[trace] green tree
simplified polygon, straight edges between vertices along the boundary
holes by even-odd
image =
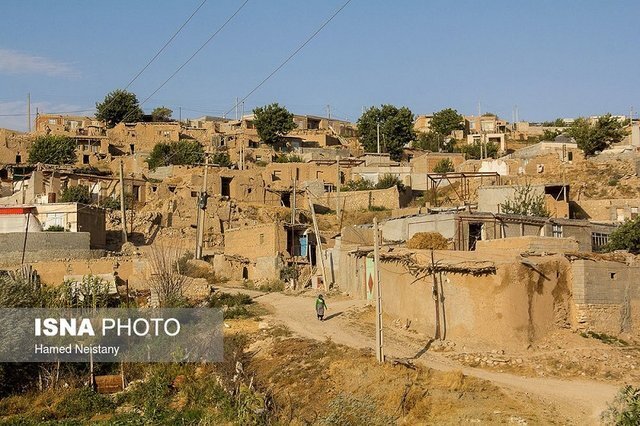
[[[380,125],[380,141],[381,151],[389,153],[392,159],[397,160],[401,159],[403,149],[406,144],[415,139],[415,134],[413,130],[414,115],[407,107],[398,108],[392,105],[382,105],[380,108],[376,107],[369,108],[359,119],[357,123],[360,142],[364,148],[366,152],[377,152],[377,126]]]
[[[626,385],[620,389],[613,402],[608,404],[608,408],[601,415],[602,424],[621,426],[635,426],[640,424],[640,389],[630,385]]]
[[[76,160],[76,142],[71,138],[64,136],[47,135],[37,137],[29,150],[29,156],[28,161],[32,164],[39,163],[60,165],[65,164],[73,164]]]
[[[500,205],[500,210],[502,213],[522,215],[526,216],[549,217],[550,214],[546,207],[544,193],[537,193],[531,185],[529,184],[523,186],[519,186],[515,188],[515,192],[513,196]]]
[[[173,111],[167,107],[161,106],[162,107],[157,107],[153,110],[151,114],[153,122],[167,122],[171,121],[171,118]]]
[[[61,194],[61,202],[75,202],[85,204],[91,204],[92,200],[90,192],[89,187],[85,185],[76,185],[78,186],[69,187],[63,190]]]
[[[585,156],[591,156],[600,150],[600,152],[607,148],[612,144],[620,142],[626,134],[626,130],[623,128],[624,124],[609,113],[598,118],[595,123],[591,124],[589,120],[583,117],[576,119],[568,129],[566,133],[570,136],[574,138],[579,148],[584,152]]]
[[[220,165],[218,166],[224,167],[228,167],[232,165],[230,158],[228,154],[224,152],[217,152],[212,155],[210,159],[210,163]]]
[[[274,145],[280,142],[282,137],[289,132],[297,127],[293,120],[293,115],[284,107],[279,106],[277,102],[263,107],[258,107],[253,110],[254,118],[254,122],[259,138],[265,143]]]
[[[431,129],[435,132],[445,137],[451,134],[455,130],[461,130],[464,126],[463,122],[464,118],[455,109],[447,108],[435,113],[434,112],[430,125]]]
[[[607,251],[620,250],[627,250],[631,253],[636,254],[640,254],[640,217],[632,220],[627,221],[610,234],[607,246]]]
[[[543,128],[544,127],[566,127],[566,122],[561,118],[556,118],[555,120],[551,121],[546,121],[542,123]]]
[[[481,152],[483,158],[496,158],[499,149],[497,143],[489,142],[481,145],[479,141],[475,141],[471,144],[466,144],[461,147],[461,152],[465,154],[467,159],[481,159]]]
[[[161,166],[176,165],[191,165],[202,162],[204,158],[204,151],[202,145],[198,142],[194,140],[182,140],[184,141],[165,143],[159,143],[155,145],[152,151],[146,160],[151,170]]]
[[[141,120],[143,113],[135,94],[127,91],[118,89],[107,94],[102,103],[96,103],[96,118],[105,122],[108,127],[112,127],[121,122],[136,122]]]
[[[392,174],[386,174],[379,178],[379,182],[375,185],[375,189],[387,189],[396,186],[400,190],[404,189],[404,186],[401,180],[396,176]]]
[[[434,166],[433,172],[437,173],[446,173],[455,171],[455,169],[452,160],[449,158],[445,158],[441,160]]]
[[[544,129],[541,138],[541,140],[546,141],[551,141],[555,140],[555,138],[561,134],[562,134],[562,131],[556,130],[552,130]]]
[[[418,133],[417,137],[412,144],[414,148],[420,149],[433,152],[455,152],[456,148],[456,140],[453,138],[446,138],[438,133],[433,131],[425,133],[423,132]]]

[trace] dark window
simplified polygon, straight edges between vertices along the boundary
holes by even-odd
[[[608,243],[608,238],[609,238],[608,234],[594,232],[591,236],[592,240],[592,250],[596,252],[601,251],[603,250]]]
[[[469,233],[468,246],[468,250],[472,251],[476,249],[476,242],[482,240],[482,228],[483,224],[480,222],[476,223],[469,223]]]
[[[89,155],[85,154],[84,154],[82,158],[82,163],[85,164],[89,164]]]
[[[283,206],[288,208],[291,207],[290,201],[291,195],[290,193],[282,193],[281,196],[281,201]]]
[[[573,152],[569,151],[568,154],[567,159],[568,157],[568,161],[573,161]]]
[[[130,144],[130,154],[134,154],[135,152],[135,146],[134,144]]]
[[[17,154],[19,155],[16,155],[15,159],[15,163],[18,164],[22,163],[21,162],[21,155]]]
[[[230,197],[231,196],[230,185],[233,178],[231,177],[221,177],[221,195],[224,196]]]

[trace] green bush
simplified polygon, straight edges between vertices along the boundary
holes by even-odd
[[[434,166],[433,172],[437,173],[447,173],[455,171],[455,169],[452,160],[449,158],[445,158],[441,160]]]
[[[607,251],[620,250],[627,250],[631,253],[636,254],[640,254],[640,217],[635,219],[627,221],[615,230],[609,235],[609,240],[606,249]]]
[[[217,152],[212,155],[210,159],[210,163],[220,165],[218,166],[224,167],[228,167],[232,165],[230,158],[228,154],[223,152]]]
[[[51,225],[53,226],[49,226],[45,231],[50,232],[64,232],[65,230],[66,229],[62,226],[58,225]]]
[[[341,191],[359,191],[370,190],[374,189],[374,185],[370,180],[366,179],[361,179],[357,180],[351,180],[341,187]]]
[[[287,155],[283,154],[284,155],[279,155],[275,160],[276,163],[302,163],[305,161],[300,156],[295,154],[291,154]]]
[[[39,136],[30,147],[28,161],[32,164],[39,163],[60,165],[65,164],[72,164],[76,162],[76,143],[74,139],[64,136],[47,135],[45,136]]]
[[[112,412],[116,405],[108,398],[93,391],[89,387],[84,387],[79,389],[75,389],[65,394],[62,400],[55,407],[56,411],[65,418],[74,418],[76,417],[89,418],[97,414]]]
[[[149,157],[145,160],[148,164],[150,169],[155,169],[160,166],[177,165],[192,165],[197,163],[201,163],[204,159],[204,151],[202,145],[198,142],[194,140],[184,140],[184,141],[165,143],[159,143],[155,145]]]
[[[60,202],[75,202],[83,204],[91,204],[92,202],[91,193],[90,195],[89,187],[85,185],[77,185],[79,186],[69,187],[63,190],[61,195]]]
[[[404,186],[400,179],[396,176],[391,174],[385,174],[380,178],[378,182],[375,186],[375,189],[387,189],[396,186],[400,190],[404,189]]]
[[[106,209],[111,210],[119,210],[121,207],[120,198],[108,197],[104,198],[101,202],[101,206]]]
[[[640,424],[640,389],[626,384],[618,393],[615,399],[602,414],[601,416],[602,424],[622,426],[635,426]]]

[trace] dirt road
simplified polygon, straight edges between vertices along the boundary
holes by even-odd
[[[412,358],[430,368],[443,371],[459,370],[468,375],[487,380],[500,387],[537,397],[546,403],[556,405],[558,409],[581,424],[589,423],[598,424],[598,415],[614,397],[618,389],[616,386],[588,380],[566,380],[550,378],[532,378],[468,367],[457,363],[439,354],[425,350],[425,343],[402,335],[387,327],[385,337],[385,356],[404,358]],[[248,292],[257,302],[269,306],[273,313],[265,317],[266,320],[284,324],[295,334],[303,337],[322,341],[328,339],[336,343],[356,348],[373,348],[375,341],[374,335],[358,330],[347,318],[347,314],[367,305],[366,301],[346,299],[338,300],[327,299],[328,309],[325,322],[321,322],[316,319],[314,309],[314,298],[309,295],[291,296],[280,293],[270,293]]]

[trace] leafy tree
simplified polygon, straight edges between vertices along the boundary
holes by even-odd
[[[634,254],[640,254],[640,217],[632,220],[627,221],[610,234],[607,246],[607,251],[620,250],[627,250]]]
[[[542,123],[543,128],[544,127],[566,127],[566,122],[561,118],[556,118],[555,120],[551,121],[546,121]]]
[[[590,156],[609,147],[612,144],[620,142],[626,134],[626,130],[623,127],[623,123],[609,114],[599,117],[595,123],[591,124],[589,120],[583,117],[576,119],[568,129],[567,134],[574,138],[579,148],[584,152],[585,156]]]
[[[341,187],[341,191],[359,191],[370,190],[374,189],[373,183],[369,180],[364,178],[357,180],[351,180]]]
[[[452,160],[449,158],[445,158],[441,160],[434,166],[433,172],[437,173],[446,173],[455,171],[455,169]]]
[[[76,142],[71,138],[64,136],[47,135],[37,137],[29,150],[29,156],[28,161],[32,164],[39,163],[60,165],[65,164],[73,164],[76,160]]]
[[[549,130],[545,129],[542,135],[541,140],[547,141],[551,141],[555,140],[556,137],[563,133],[562,131],[556,130]]]
[[[279,106],[277,102],[266,106],[253,109],[254,118],[254,122],[258,135],[262,141],[268,144],[277,144],[284,135],[297,127],[293,120],[293,115],[284,107]]]
[[[231,166],[231,163],[230,158],[228,154],[223,152],[216,152],[211,156],[210,161],[211,163],[216,164],[222,167],[227,167]]]
[[[497,157],[498,149],[498,145],[492,142],[489,142],[481,145],[479,141],[476,141],[471,144],[466,144],[461,147],[461,151],[465,154],[468,159],[481,159],[481,151],[483,159],[488,157],[495,158]]]
[[[433,131],[443,136],[448,136],[455,130],[460,130],[464,128],[463,122],[464,118],[455,109],[447,108],[435,113],[430,123],[430,126]]]
[[[413,143],[413,147],[433,152],[455,152],[456,148],[456,141],[454,138],[444,137],[440,134],[432,131],[426,133],[422,132],[418,133],[417,138]]]
[[[61,202],[75,202],[85,204],[91,204],[92,200],[90,192],[89,187],[85,185],[79,185],[77,186],[69,187],[63,190],[61,196]]]
[[[403,148],[406,144],[415,139],[415,134],[413,130],[413,123],[414,117],[412,112],[406,107],[398,108],[392,105],[382,105],[380,108],[376,107],[369,108],[359,119],[357,124],[360,141],[366,152],[377,152],[377,125],[380,124],[380,141],[381,151],[389,153],[392,159],[396,160],[400,160]]]
[[[404,185],[398,177],[392,174],[385,174],[380,178],[378,182],[375,186],[375,189],[387,189],[396,186],[400,190],[404,189]]]
[[[601,414],[601,419],[603,424],[611,425],[630,426],[634,426],[640,424],[640,389],[630,385],[626,385],[620,389],[613,403],[608,404],[608,409]]]
[[[171,121],[171,116],[173,112],[172,110],[163,106],[161,107],[157,107],[153,110],[151,114],[153,122],[167,122]]]
[[[127,91],[118,89],[107,94],[102,103],[96,103],[96,118],[105,122],[108,127],[112,127],[121,122],[136,122],[141,120],[143,113],[135,94]]]
[[[177,165],[191,165],[197,163],[202,162],[204,158],[204,151],[202,145],[198,142],[194,140],[184,140],[179,142],[161,143],[156,144],[146,161],[151,169],[155,169],[160,166]]]
[[[500,204],[500,211],[504,213],[528,216],[549,217],[550,214],[545,205],[545,198],[543,193],[536,194],[533,187],[529,184],[528,185],[516,187],[513,197],[507,199],[504,203]]]

